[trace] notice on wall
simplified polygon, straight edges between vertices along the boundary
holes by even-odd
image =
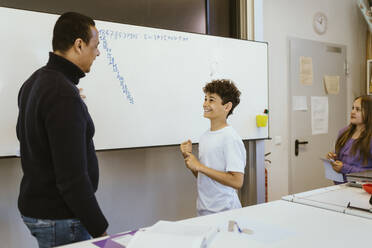
[[[331,76],[325,75],[323,80],[325,85],[326,93],[329,94],[337,95],[339,94],[340,86],[340,82],[339,84],[340,78],[339,76]]]
[[[301,84],[306,85],[312,85],[313,83],[313,68],[312,59],[311,57],[307,57],[301,56],[300,59],[300,80]]]
[[[312,120],[311,118],[312,129],[312,133],[313,135],[320,134],[324,134],[328,133],[328,119],[329,115],[328,102],[328,97],[320,97],[312,96],[311,99],[311,114]]]
[[[307,100],[306,96],[293,96],[292,99],[292,110],[295,111],[307,111],[308,107],[307,106]]]

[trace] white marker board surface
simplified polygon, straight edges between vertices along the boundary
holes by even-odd
[[[79,87],[83,88],[89,110],[96,127],[95,140],[96,150],[167,145],[177,144],[189,138],[194,142],[198,142],[199,136],[209,128],[209,120],[203,118],[203,110],[202,106],[204,98],[202,87],[213,79],[230,79],[234,81],[241,92],[241,102],[227,121],[236,129],[243,139],[261,139],[268,138],[268,127],[256,128],[255,116],[268,108],[268,68],[267,43],[249,41],[137,26],[101,21],[96,21],[96,26],[100,32],[100,55],[94,63],[89,74],[80,81]],[[18,145],[15,129],[18,112],[17,97],[19,89],[24,81],[36,70],[45,65],[48,59],[48,54],[51,50],[52,30],[58,15],[5,8],[0,8],[0,43],[3,48],[0,60],[0,156],[15,156]]]

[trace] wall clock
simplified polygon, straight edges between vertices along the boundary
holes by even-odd
[[[327,17],[324,13],[320,12],[316,12],[313,18],[313,27],[315,32],[320,35],[325,34],[327,30]]]

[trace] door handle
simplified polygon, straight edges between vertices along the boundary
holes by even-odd
[[[299,150],[299,145],[304,145],[310,143],[307,141],[299,141],[297,138],[295,141],[295,156],[298,156]]]

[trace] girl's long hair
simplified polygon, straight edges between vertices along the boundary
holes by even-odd
[[[363,163],[365,166],[368,162],[368,159],[371,158],[370,148],[372,136],[372,97],[367,95],[363,96],[355,98],[354,102],[359,99],[361,99],[361,104],[362,118],[365,128],[357,139],[353,143],[351,153],[354,157],[357,153],[359,150],[359,157],[363,159]],[[335,150],[338,155],[341,149],[341,148],[345,146],[346,142],[351,138],[354,133],[356,129],[356,125],[353,124],[349,124],[348,128],[341,134],[337,140]]]

